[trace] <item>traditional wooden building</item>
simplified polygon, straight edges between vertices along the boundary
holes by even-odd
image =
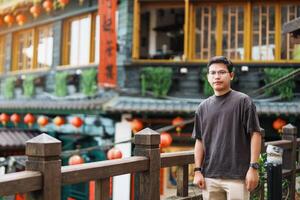
[[[63,141],[63,150],[67,150],[97,145],[111,147],[116,129],[116,124],[124,119],[138,119],[145,127],[149,126],[153,129],[166,130],[172,135],[173,144],[164,151],[192,148],[194,141],[190,139],[192,128],[192,118],[197,105],[211,93],[206,78],[206,63],[212,55],[225,55],[234,61],[236,77],[233,83],[233,88],[247,93],[254,99],[261,121],[261,125],[266,131],[268,141],[280,138],[280,128],[275,130],[279,118],[287,123],[291,122],[300,128],[299,74],[300,58],[299,41],[288,34],[282,32],[283,25],[300,16],[300,1],[233,1],[217,0],[213,1],[201,0],[121,0],[117,1],[75,0],[2,0],[0,4],[0,112],[8,114],[10,118],[0,117],[0,121],[9,129],[21,128],[25,130],[38,129],[43,132],[48,132]],[[94,151],[87,156],[97,161],[105,158],[104,153]],[[176,125],[177,116],[187,123],[183,126]],[[35,119],[27,121],[22,120],[30,112]],[[83,119],[82,123],[78,122],[72,125],[72,120],[76,117]],[[19,121],[11,118],[14,113],[19,117]],[[174,124],[172,128],[160,129]],[[170,185],[175,180],[169,179]],[[41,116],[45,118],[38,121]]]

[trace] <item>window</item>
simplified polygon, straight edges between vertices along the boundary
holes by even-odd
[[[141,22],[140,37],[140,59],[181,59],[183,54],[184,44],[184,8],[173,7],[165,8],[155,8],[150,7],[142,9],[140,17]]]
[[[47,25],[31,29],[25,30],[15,33],[13,37],[14,45],[15,49],[13,55],[13,71],[30,70],[39,68],[50,67],[52,64],[53,40],[53,25]]]
[[[196,42],[195,46],[196,50],[195,57],[197,59],[208,59],[213,56],[216,55],[216,23],[217,19],[216,14],[216,6],[202,6],[196,8],[196,17],[195,38]]]
[[[281,59],[286,59],[290,60],[295,59],[299,60],[300,58],[300,39],[298,38],[291,37],[290,33],[286,35],[282,35],[282,40],[281,45],[282,43],[281,50]],[[289,22],[294,19],[298,17],[300,17],[300,5],[285,5],[281,6],[281,23],[282,25],[285,23]]]
[[[255,60],[274,60],[275,58],[275,6],[271,5],[255,5],[254,7],[253,5],[252,15],[253,19],[252,30],[252,59]]]
[[[244,10],[243,6],[225,6],[223,10],[223,26],[222,35],[223,39],[222,46],[223,54],[231,59],[237,60],[241,60],[244,59]]]
[[[5,49],[6,51],[5,44],[5,36],[0,36],[0,73],[3,73],[4,72],[5,64]]]
[[[99,62],[99,48],[100,42],[99,38],[100,36],[99,30],[100,30],[99,26],[100,24],[99,17],[96,13],[94,14],[89,14],[72,18],[67,20],[64,25],[64,38],[66,38],[63,44],[64,48],[63,57],[63,65],[74,65],[72,66],[81,65],[86,65],[93,62]]]

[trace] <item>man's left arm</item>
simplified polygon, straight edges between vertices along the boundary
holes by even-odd
[[[254,132],[251,137],[251,155],[250,162],[253,163],[257,163],[258,161],[261,150],[261,144],[262,140],[261,133],[255,132]],[[259,181],[259,178],[258,169],[252,168],[254,167],[249,167],[246,177],[246,182],[247,190],[250,191],[254,190],[257,186]]]

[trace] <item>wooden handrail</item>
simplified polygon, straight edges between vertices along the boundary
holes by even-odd
[[[0,178],[0,196],[10,195],[18,193],[25,193],[40,190],[42,189],[42,174],[39,172],[28,171],[24,171],[22,172],[18,172],[9,174],[1,175]]]
[[[292,141],[288,140],[279,140],[277,141],[265,142],[265,146],[270,145],[272,145],[280,147],[286,150],[287,149],[291,149],[292,147]]]
[[[62,185],[73,184],[92,180],[101,179],[113,176],[144,171],[148,170],[149,166],[149,159],[145,157],[137,156],[126,158],[123,159],[102,161],[77,165],[67,166],[62,167]]]
[[[194,151],[184,151],[180,152],[164,153],[161,154],[161,168],[169,167],[174,166],[180,166],[189,164],[194,163]]]

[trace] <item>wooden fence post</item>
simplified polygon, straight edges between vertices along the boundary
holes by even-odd
[[[135,199],[152,200],[160,200],[160,174],[161,162],[159,145],[160,143],[160,134],[148,128],[147,128],[135,134],[134,143],[135,143],[134,156],[144,156],[149,158],[149,170],[141,173],[137,173],[137,180],[140,184],[135,184],[136,188],[138,197],[135,197]]]
[[[297,140],[297,128],[294,126],[290,124],[287,125],[283,127],[283,132],[282,139],[284,140],[288,140],[292,141],[292,148],[288,150],[284,150],[283,157],[283,169],[287,169],[292,171],[291,172],[289,178],[290,184],[289,182],[290,195],[289,199],[294,200],[295,198],[295,189],[296,169],[296,160]]]
[[[33,192],[27,195],[26,199],[43,200],[61,200],[61,162],[60,158],[61,150],[61,142],[58,140],[46,134],[42,134],[26,142],[26,155],[28,156],[28,160],[26,163],[26,170],[33,171],[40,171],[43,176],[43,189],[40,191]]]

